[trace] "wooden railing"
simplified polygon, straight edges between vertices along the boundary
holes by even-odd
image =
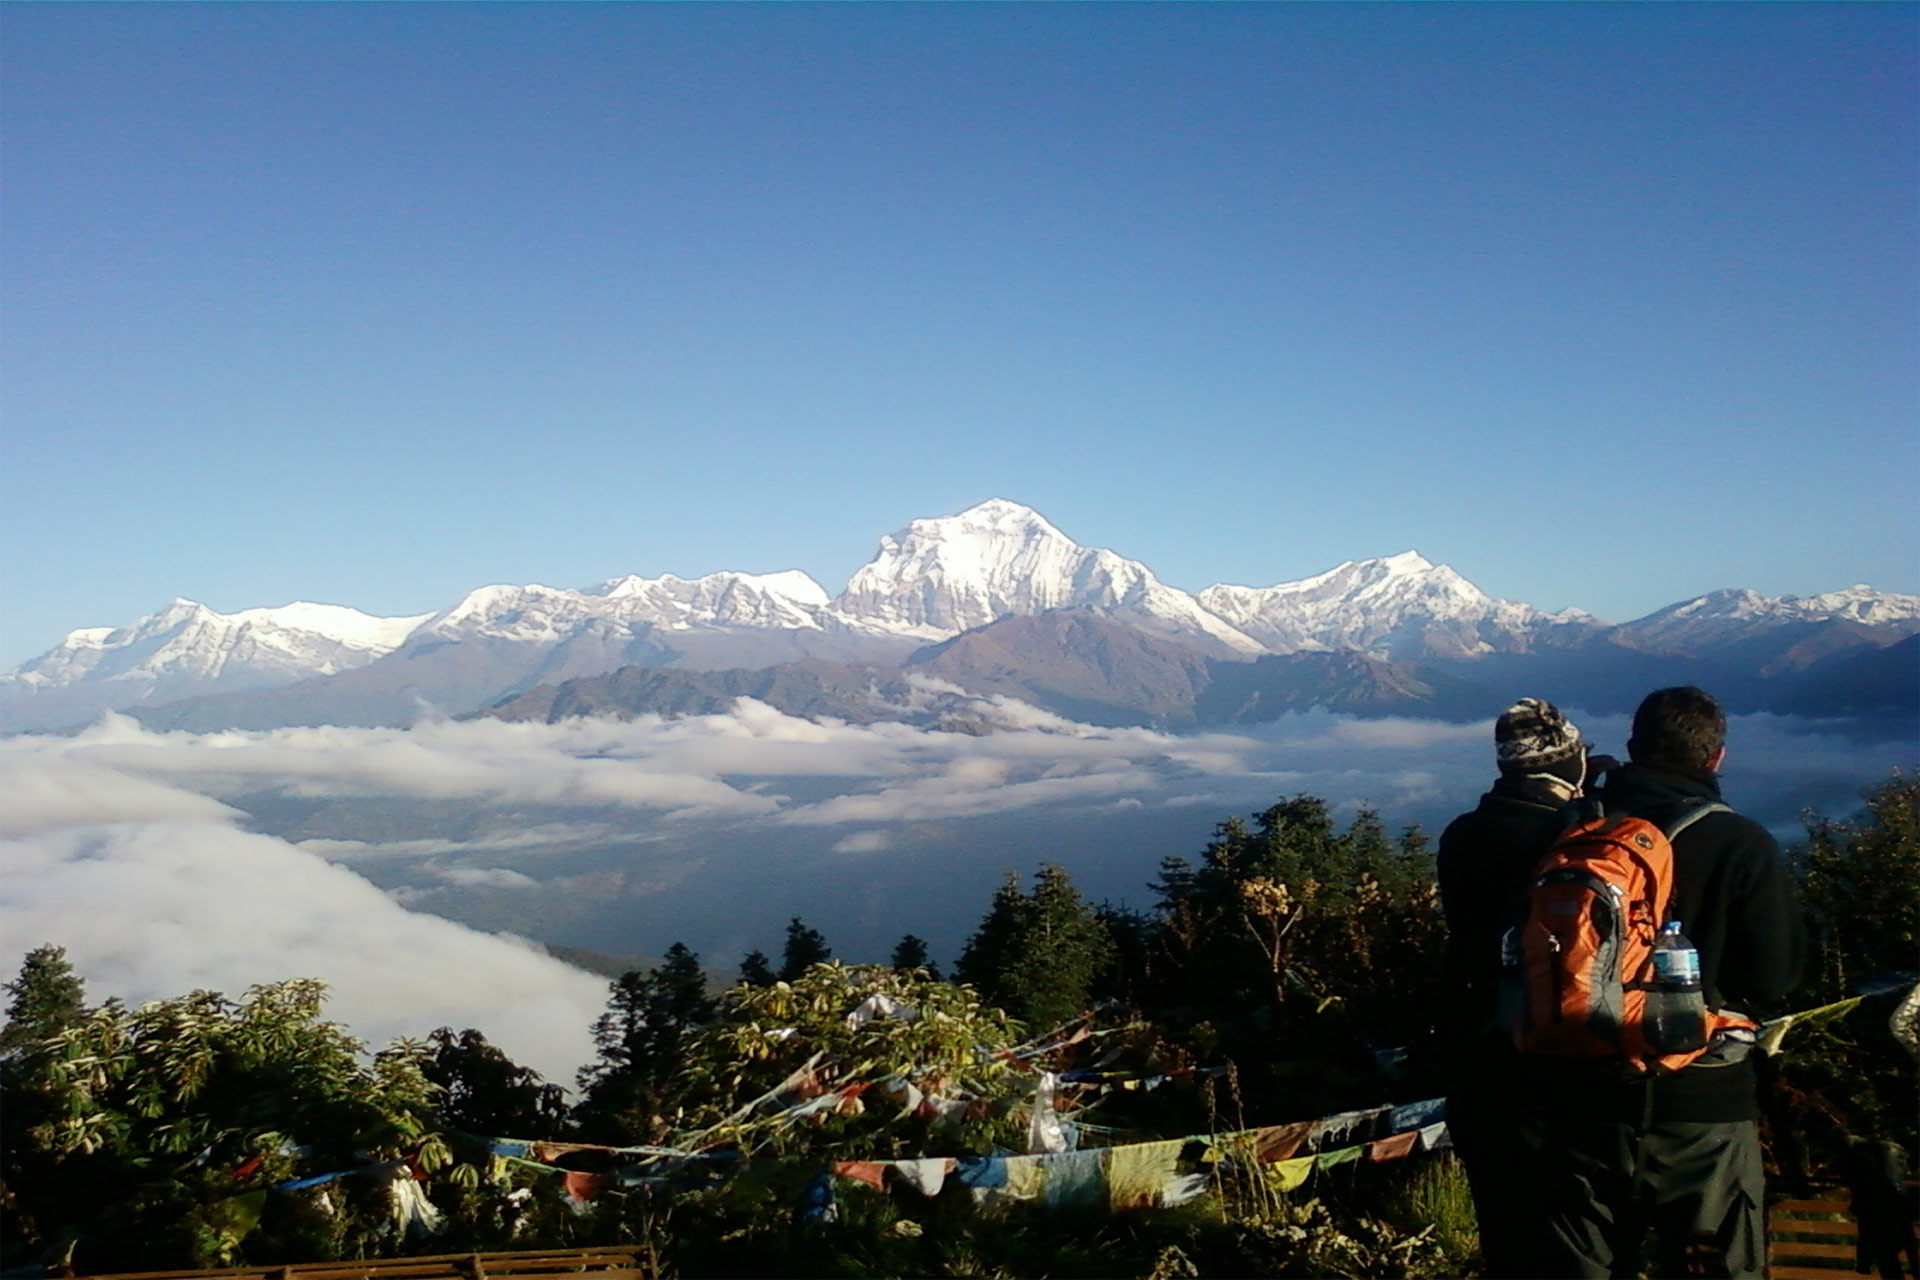
[[[1882,1211],[1894,1215],[1891,1221],[1873,1226],[1875,1230],[1890,1233],[1890,1238],[1873,1241],[1876,1253],[1866,1259],[1867,1270],[1859,1270],[1860,1229],[1848,1189],[1841,1187],[1818,1192],[1813,1198],[1783,1200],[1770,1206],[1767,1221],[1769,1276],[1779,1280],[1835,1280],[1840,1275],[1920,1276],[1920,1239],[1915,1238],[1912,1207],[1920,1201],[1920,1182],[1908,1181],[1903,1186],[1905,1210],[1890,1205]]]
[[[585,1280],[655,1280],[659,1273],[653,1252],[645,1245],[454,1254],[345,1262],[322,1262],[208,1270],[112,1273],[89,1280],[509,1280],[533,1280],[577,1276]]]
[[[1859,1226],[1850,1213],[1850,1194],[1842,1188],[1820,1193],[1817,1198],[1783,1200],[1771,1205],[1767,1213],[1768,1275],[1774,1280],[1834,1280],[1842,1274],[1853,1276]]]

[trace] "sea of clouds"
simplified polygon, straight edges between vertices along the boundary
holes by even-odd
[[[1004,874],[1061,861],[1089,895],[1146,907],[1160,857],[1198,856],[1216,822],[1303,792],[1324,797],[1343,820],[1370,805],[1394,828],[1416,822],[1432,833],[1477,798],[1491,776],[1491,725],[1303,714],[1243,732],[1185,736],[1080,725],[1001,698],[990,708],[1002,729],[983,735],[805,721],[745,699],[726,715],[536,725],[477,719],[400,729],[298,728],[261,732],[151,733],[116,715],[71,738],[24,736],[0,741],[0,969],[44,941],[65,946],[94,996],[142,1000],[310,975],[331,984],[329,1015],[374,1044],[444,1026],[478,1027],[512,1056],[563,1083],[591,1056],[590,1024],[604,1006],[606,983],[550,958],[532,940],[649,956],[682,939],[723,969],[753,946],[777,955],[786,919],[797,914],[823,930],[843,958],[879,961],[902,933],[919,933],[950,961]],[[1849,738],[1835,726],[1755,715],[1734,721],[1724,782],[1728,799],[1791,842],[1806,809],[1845,816],[1867,786],[1914,762],[1915,744]],[[1580,717],[1598,749],[1622,753],[1625,717]]]

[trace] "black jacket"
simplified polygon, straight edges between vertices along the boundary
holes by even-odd
[[[1758,823],[1734,813],[1708,813],[1674,839],[1674,892],[1669,911],[1699,952],[1703,985],[1710,1005],[1735,1006],[1758,1019],[1781,1010],[1773,1006],[1797,984],[1808,952],[1804,917],[1778,845]],[[1703,1122],[1755,1119],[1759,1115],[1754,1064],[1750,1059],[1727,1067],[1693,1067],[1652,1082],[1652,1117],[1657,1120]],[[1693,800],[1721,801],[1718,781],[1710,774],[1694,774],[1631,763],[1612,772],[1598,795],[1608,814],[1629,814],[1660,822]],[[1615,1096],[1613,1105],[1630,1117],[1645,1104],[1636,1085],[1629,1096]]]
[[[1473,1054],[1494,1051],[1488,1039],[1500,1039],[1493,1027],[1502,935],[1517,922],[1522,891],[1547,848],[1567,823],[1563,801],[1544,784],[1525,778],[1501,777],[1483,797],[1476,808],[1454,819],[1441,834],[1437,854],[1437,875],[1448,933],[1445,963],[1450,998],[1446,1018],[1455,1051]]]

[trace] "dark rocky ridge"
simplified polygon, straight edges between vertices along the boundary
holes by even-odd
[[[1626,713],[1650,688],[1693,682],[1714,691],[1731,710],[1912,720],[1920,699],[1920,635],[1882,647],[1863,629],[1840,623],[1785,629],[1722,654],[1650,653],[1603,640],[1565,649],[1408,664],[1348,651],[1268,655],[1249,661],[1219,660],[1088,609],[1067,609],[998,620],[919,651],[898,666],[841,664],[815,659],[765,668],[709,671],[640,666],[530,689],[473,715],[552,722],[574,716],[688,715],[724,712],[738,696],[756,698],[789,714],[864,724],[887,719],[980,733],[993,727],[952,695],[933,693],[910,677],[928,677],[977,697],[1007,696],[1084,723],[1179,730],[1260,723],[1314,708],[1362,716],[1404,716],[1462,721],[1491,717],[1523,693],[1597,713]]]

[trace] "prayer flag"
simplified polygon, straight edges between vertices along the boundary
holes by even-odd
[[[954,1170],[956,1162],[953,1158],[926,1158],[907,1160],[896,1160],[891,1163],[899,1178],[930,1199],[939,1195],[948,1174]]]
[[[1382,1162],[1404,1158],[1412,1152],[1419,1138],[1417,1129],[1404,1132],[1376,1140],[1364,1146],[1365,1159],[1370,1162]]]
[[[1114,1211],[1123,1211],[1151,1207],[1158,1204],[1161,1190],[1177,1171],[1178,1158],[1184,1143],[1183,1138],[1168,1141],[1134,1144],[1108,1149],[1107,1180],[1108,1204]]]
[[[1307,1156],[1278,1161],[1267,1168],[1268,1181],[1279,1191],[1284,1192],[1295,1190],[1305,1182],[1315,1167],[1316,1157]]]
[[[861,1161],[842,1161],[832,1164],[832,1172],[840,1176],[866,1184],[876,1190],[882,1190],[884,1185],[884,1176],[887,1166],[887,1162]]]
[[[1361,1157],[1364,1148],[1360,1146],[1352,1146],[1318,1154],[1315,1158],[1317,1169],[1327,1169],[1355,1162]]]
[[[1313,1125],[1310,1120],[1283,1125],[1264,1127],[1255,1131],[1253,1143],[1255,1158],[1263,1163],[1274,1163],[1290,1159],[1310,1135]]]

